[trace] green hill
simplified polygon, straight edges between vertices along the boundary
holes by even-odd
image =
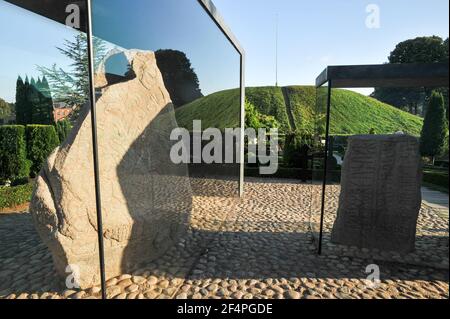
[[[226,128],[240,127],[240,93],[238,89],[233,89],[214,93],[198,99],[188,104],[176,109],[176,116],[178,124],[181,127],[192,129],[192,124],[193,120],[202,120],[202,125],[203,129],[211,127],[223,129]]]
[[[421,118],[388,105],[366,96],[348,90],[336,89],[332,91],[331,134],[368,134],[371,129],[375,129],[377,134],[384,134],[393,133],[400,130],[406,133],[419,136],[423,122]],[[284,133],[295,130],[305,130],[312,131],[314,123],[313,116],[316,100],[316,89],[311,86],[291,86],[286,88],[275,87],[252,87],[246,88],[246,97],[263,114],[274,116],[280,124],[280,131]],[[178,122],[181,127],[191,128],[193,119],[201,119],[204,128],[209,127],[225,128],[239,126],[239,90],[235,89],[215,93],[197,100],[180,108],[176,112]]]

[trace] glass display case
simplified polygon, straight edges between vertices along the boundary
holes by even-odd
[[[92,297],[112,298],[120,295],[106,288],[106,280],[131,273],[136,277],[143,272],[165,273],[168,280],[175,281],[188,272],[197,255],[204,248],[195,246],[180,248],[186,234],[196,227],[191,221],[202,217],[191,215],[196,196],[228,198],[232,206],[243,192],[244,52],[210,0],[181,1],[173,0],[102,1],[30,1],[0,1],[2,19],[8,19],[17,32],[2,34],[1,82],[11,86],[11,100],[16,99],[14,118],[0,127],[2,144],[12,142],[11,152],[17,152],[18,162],[11,162],[2,152],[2,184],[18,185],[17,192],[33,190],[30,207],[22,207],[31,214],[1,214],[0,228],[20,228],[22,231],[2,232],[1,261],[0,296],[41,298],[43,291],[48,298],[75,297],[74,289],[92,289]],[[226,157],[222,145],[227,127],[235,131],[227,147],[234,155]],[[147,294],[145,298],[170,297],[170,291],[159,291],[158,296]],[[218,224],[198,231],[206,233],[217,230]],[[9,63],[21,59],[23,64]]]
[[[448,224],[448,218],[431,209],[425,201],[422,175],[425,169],[420,155],[421,148],[419,140],[422,130],[423,122],[412,123],[401,119],[410,114],[374,100],[384,112],[372,113],[371,122],[360,120],[361,111],[372,112],[358,94],[342,89],[371,87],[398,92],[425,92],[428,96],[422,105],[428,108],[433,101],[433,92],[442,97],[439,92],[448,92],[448,63],[429,64],[399,64],[344,66],[329,66],[316,80],[317,94],[315,139],[319,147],[315,160],[315,174],[318,186],[312,191],[312,202],[319,203],[311,209],[311,231],[319,254],[367,258],[376,260],[395,261],[419,265],[445,266],[448,255],[448,236],[443,225]],[[394,123],[385,121],[384,117],[390,114],[398,120]],[[424,221],[432,222],[430,227]]]

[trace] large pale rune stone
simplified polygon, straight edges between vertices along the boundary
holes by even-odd
[[[349,137],[348,146],[342,170],[341,191],[337,216],[332,232],[332,242],[339,244],[393,251],[404,253],[414,250],[417,221],[421,205],[421,169],[418,138],[405,135],[366,135]]]
[[[96,105],[100,173],[106,277],[114,277],[142,263],[148,262],[164,254],[187,229],[192,202],[192,194],[186,165],[173,165],[170,160],[170,131],[177,126],[171,101],[166,89],[153,52],[126,51],[126,55],[130,62],[133,75],[122,82],[107,86],[104,75],[96,74],[96,84],[103,89]],[[95,193],[90,109],[87,104],[81,111],[80,119],[65,142],[49,157],[37,180],[30,208],[39,234],[51,251],[56,269],[65,278],[71,269],[82,289],[98,284],[100,279],[97,217]]]

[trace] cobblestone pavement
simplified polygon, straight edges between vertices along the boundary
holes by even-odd
[[[190,232],[163,257],[145,265],[136,265],[135,271],[107,281],[107,298],[126,299],[177,298],[181,299],[226,298],[240,299],[361,298],[449,298],[448,245],[448,216],[443,216],[427,206],[423,206],[419,218],[417,246],[416,252],[403,256],[392,253],[365,250],[354,247],[340,247],[329,243],[329,234],[337,205],[339,190],[337,186],[328,187],[325,225],[324,253],[319,257],[308,225],[317,218],[316,214],[310,214],[310,204],[315,203],[314,186],[287,181],[249,179],[246,184],[246,193],[243,199],[218,197],[232,182],[224,182],[218,187],[205,180],[194,180],[193,187],[198,195],[194,198]],[[0,298],[19,299],[100,298],[100,287],[95,287],[87,290],[63,289],[64,280],[58,278],[53,267],[50,253],[40,241],[34,229],[31,217],[28,213],[0,214]],[[367,280],[366,266],[376,264],[380,267],[381,281],[374,287]],[[209,194],[204,194],[203,189],[210,190]]]

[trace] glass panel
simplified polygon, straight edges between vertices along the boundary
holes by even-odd
[[[331,103],[329,148],[332,159],[328,162],[325,201],[325,210],[323,246],[324,254],[400,262],[412,265],[442,268],[448,262],[448,208],[439,205],[438,195],[449,198],[447,194],[438,193],[433,185],[427,184],[428,174],[439,174],[439,168],[433,167],[426,163],[422,166],[419,154],[419,138],[422,130],[423,120],[389,105],[380,103],[354,92],[344,89],[333,89]],[[430,104],[430,98],[425,98],[423,103],[415,105],[419,113]],[[398,94],[416,89],[393,88],[388,91]],[[375,102],[382,113],[374,112],[371,106]],[[364,121],[359,117],[362,113],[366,114]],[[448,174],[442,174],[443,178],[448,180]],[[357,214],[357,220],[351,221],[356,217],[350,214]],[[417,224],[414,216],[418,213]],[[425,176],[421,184],[421,175]],[[355,235],[359,232],[364,235]]]
[[[3,31],[0,36],[0,97],[1,109],[0,144],[0,298],[79,298],[87,296],[97,297],[96,291],[89,293],[79,290],[99,283],[100,274],[99,270],[92,148],[91,127],[89,113],[86,59],[86,36],[75,30],[4,1],[0,1],[0,27]],[[66,15],[65,10],[58,15]],[[45,5],[39,9],[45,11]]]
[[[93,30],[95,42],[97,104],[101,188],[105,239],[106,271],[108,282],[107,298],[171,298],[178,289],[194,263],[208,243],[207,239],[197,240],[219,230],[227,213],[234,208],[239,190],[239,168],[236,138],[228,144],[222,142],[226,128],[238,128],[240,124],[240,55],[197,1],[160,0],[116,1],[96,0],[93,4]],[[213,206],[215,211],[215,216],[207,215]]]

